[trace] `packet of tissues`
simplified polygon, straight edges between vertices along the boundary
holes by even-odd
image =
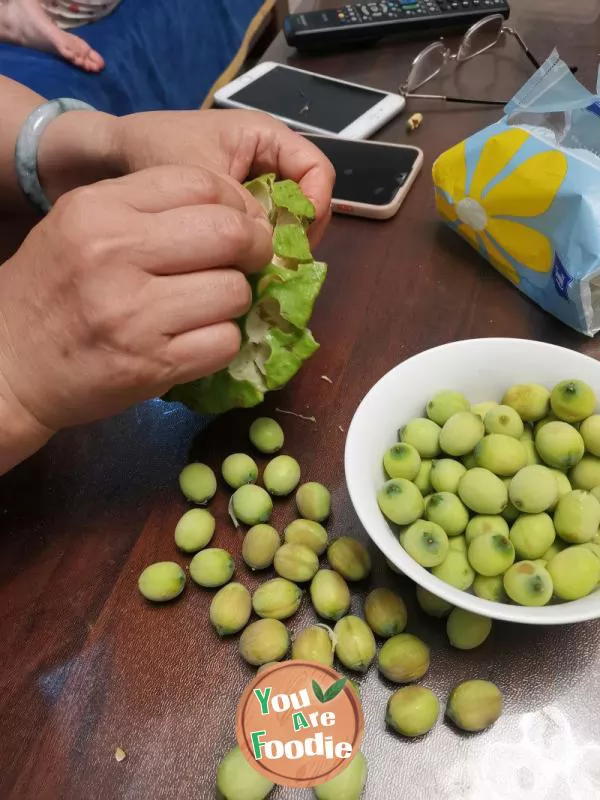
[[[600,328],[600,73],[595,96],[581,85],[555,51],[505,107],[503,118],[442,154],[433,165],[436,205],[444,221],[473,246],[501,273],[541,307],[580,332],[592,337]]]

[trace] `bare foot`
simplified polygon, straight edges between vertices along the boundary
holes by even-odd
[[[99,72],[104,68],[105,62],[101,55],[92,49],[84,40],[57,27],[40,6],[37,0],[5,0],[0,6],[0,41],[12,43],[39,50],[56,53],[79,68],[89,72]]]

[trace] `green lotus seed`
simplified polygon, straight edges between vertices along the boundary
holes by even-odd
[[[468,548],[465,535],[464,534],[456,536],[449,538],[449,550],[455,550],[462,553],[466,555]]]
[[[354,671],[366,672],[376,654],[376,643],[372,632],[368,625],[360,618],[349,614],[338,621],[334,629],[334,634],[336,642],[336,655],[340,662],[347,668]]]
[[[511,528],[510,539],[514,546],[518,558],[526,560],[542,559],[553,543],[556,535],[552,519],[547,513],[538,514],[524,514],[517,519]]]
[[[465,591],[472,585],[475,575],[475,573],[469,563],[466,554],[453,550],[449,550],[448,554],[444,562],[432,569],[432,574],[439,579],[457,588]]]
[[[557,487],[558,491],[556,503],[552,506],[551,506],[549,510],[553,510],[560,499],[564,496],[572,491],[572,486],[567,476],[561,471],[557,469],[549,469],[554,476],[557,482]]]
[[[504,434],[489,434],[480,441],[474,452],[479,467],[484,468],[499,476],[505,477],[514,475],[527,464],[527,451],[522,442],[515,438]]]
[[[561,382],[554,387],[551,393],[551,407],[556,416],[568,422],[579,422],[593,414],[597,403],[596,397],[591,387],[583,381],[575,380],[568,380]]]
[[[318,557],[314,551],[302,544],[285,543],[276,552],[274,558],[274,566],[276,573],[282,577],[295,582],[305,582],[311,580],[316,573],[319,567]]]
[[[426,734],[433,728],[439,716],[440,706],[436,695],[430,690],[421,686],[405,686],[394,693],[389,699],[386,710],[386,722],[393,730],[407,737],[414,737]]]
[[[426,459],[422,459],[419,471],[413,481],[415,485],[424,497],[432,492],[432,487],[430,477],[434,461]]]
[[[522,469],[515,475],[510,484],[509,493],[510,502],[520,511],[531,514],[537,514],[550,508],[556,503],[558,496],[558,485],[554,474],[546,467],[542,465],[530,465]]]
[[[451,613],[447,621],[446,629],[449,641],[452,646],[458,649],[467,650],[473,649],[481,645],[488,637],[492,628],[492,621],[485,617],[481,616],[460,608],[455,608]]]
[[[197,553],[190,562],[189,568],[190,576],[197,584],[206,588],[213,588],[222,586],[230,580],[233,574],[235,565],[232,557],[226,550],[219,548],[208,548]]]
[[[520,510],[513,505],[509,498],[507,505],[503,511],[501,512],[501,516],[510,524],[514,523],[521,513]],[[510,487],[512,480],[511,478],[504,478],[503,481],[508,493],[510,491]]]
[[[294,660],[305,660],[323,664],[329,666],[333,665],[334,656],[333,633],[330,629],[322,625],[314,625],[303,630],[293,639],[291,657]]]
[[[289,580],[282,578],[275,578],[265,582],[256,589],[252,598],[252,605],[255,612],[259,617],[280,620],[289,618],[298,610],[302,597],[302,590]]]
[[[487,412],[499,404],[495,401],[484,401],[471,406],[471,412],[478,415],[481,419],[483,421]]]
[[[519,439],[524,431],[523,421],[517,412],[509,406],[501,404],[496,406],[488,411],[484,419],[485,430],[489,434],[502,434]]]
[[[448,536],[444,530],[436,523],[419,519],[400,534],[400,542],[408,554],[420,565],[429,568],[441,564],[445,559],[449,550]]]
[[[416,596],[418,604],[423,611],[430,616],[440,618],[447,616],[453,608],[451,604],[420,586],[416,587]]]
[[[540,430],[546,425],[551,422],[559,421],[557,416],[551,411],[550,411],[547,416],[540,420],[534,424],[534,440]],[[577,427],[577,423],[575,423],[573,427]]]
[[[547,563],[556,555],[560,552],[568,547],[567,543],[563,541],[560,537],[556,536],[552,544],[548,549],[542,556],[542,560],[543,560]]]
[[[418,680],[424,676],[429,669],[430,659],[429,647],[414,635],[406,633],[401,633],[389,639],[383,644],[378,657],[378,664],[380,672],[389,680],[395,683],[410,683]]]
[[[377,500],[381,511],[391,522],[401,525],[406,525],[410,524],[422,516],[424,509],[423,497],[415,485],[406,479],[391,479],[384,484],[377,494]]]
[[[600,503],[591,493],[581,490],[574,490],[560,499],[554,513],[554,527],[563,540],[569,543],[580,544],[592,540],[597,533],[600,522]]]
[[[287,526],[284,531],[284,537],[286,542],[296,544],[302,544],[308,547],[319,556],[326,550],[328,539],[327,532],[323,526],[319,523],[312,520],[296,519]]]
[[[165,561],[167,562],[157,562],[146,567],[140,575],[138,581],[138,587],[140,592],[145,598],[154,602],[164,602],[172,600],[181,594],[185,585],[185,574],[181,567],[175,562]]]
[[[405,443],[398,443],[389,448],[384,455],[383,462],[386,474],[391,478],[404,478],[412,481],[418,473],[421,465],[421,458],[418,452],[412,445]]]
[[[270,494],[276,496],[285,496],[290,494],[297,486],[300,480],[301,474],[300,464],[293,458],[286,455],[280,455],[271,460],[266,466],[264,471],[263,480],[265,487]]]
[[[553,582],[555,594],[561,599],[567,601],[577,600],[590,594],[596,587],[600,579],[600,561],[589,548],[583,545],[579,545],[566,548],[549,561],[547,568]]]
[[[584,455],[580,462],[569,471],[569,479],[574,489],[590,490],[600,486],[600,458],[590,455]]]
[[[300,486],[296,494],[296,504],[301,517],[318,522],[322,522],[327,519],[331,511],[331,497],[327,488],[321,484],[316,482],[309,482]]]
[[[491,682],[480,680],[470,680],[460,684],[454,688],[450,694],[446,710],[446,714],[455,725],[463,730],[470,732],[479,732],[492,725],[501,715],[503,702],[502,695],[499,689]]]
[[[340,573],[346,580],[354,581],[358,581],[362,580],[368,576],[371,570],[371,560],[367,549],[357,540],[351,537],[344,536],[339,538],[330,544],[327,551],[327,557],[330,565],[335,571]]]
[[[455,495],[448,492],[438,492],[427,497],[425,503],[425,515],[428,520],[437,524],[445,531],[448,536],[455,536],[461,534],[465,529],[469,519],[469,515],[467,510],[459,498]]]
[[[467,470],[472,469],[478,466],[476,457],[474,453],[470,453],[460,459]]]
[[[176,526],[174,536],[176,545],[185,552],[190,553],[194,553],[206,547],[211,540],[215,530],[215,518],[207,509],[191,509],[183,514]]]
[[[343,770],[331,779],[315,787],[314,792],[316,800],[359,800],[367,780],[367,762],[362,752],[357,752],[355,756]]]
[[[548,570],[539,564],[531,561],[519,561],[509,568],[504,575],[503,581],[506,593],[515,603],[525,606],[543,606],[549,602],[553,593],[553,582]]]
[[[204,505],[214,496],[217,486],[216,478],[212,469],[205,464],[197,463],[187,464],[181,472],[179,476],[179,482],[180,488],[186,499],[199,505]]]
[[[523,443],[529,442],[533,442],[534,438],[533,429],[530,425],[525,425],[524,428],[523,434],[519,437],[519,441]]]
[[[239,642],[240,653],[246,662],[254,666],[259,666],[268,662],[274,662],[282,660],[288,651],[290,643],[289,634],[284,624],[277,619],[265,618],[252,623],[244,629]]]
[[[422,459],[431,459],[436,457],[440,453],[439,442],[439,438],[441,430],[440,426],[431,420],[424,418],[417,418],[410,421],[398,432],[400,441],[412,445],[417,451]]]
[[[595,556],[597,558],[600,560],[600,543],[590,542],[587,543],[583,545],[583,546],[589,549]]]
[[[433,462],[433,466],[431,470],[430,477],[431,485],[436,492],[445,492],[456,493],[459,480],[466,471],[466,467],[460,462],[453,459],[440,459]]]
[[[426,410],[429,418],[442,427],[454,414],[470,410],[470,405],[465,396],[460,392],[449,390],[443,390],[439,392],[428,402]]]
[[[244,538],[242,548],[242,555],[245,562],[252,570],[260,570],[268,568],[272,565],[275,555],[281,544],[280,537],[276,529],[269,525],[263,524],[258,524],[249,529]]]
[[[366,621],[374,633],[383,638],[388,638],[402,632],[406,626],[407,620],[407,612],[405,604],[402,598],[394,592],[386,588],[377,588],[370,592],[365,601],[364,613]]]
[[[349,588],[343,577],[333,570],[321,569],[316,574],[311,582],[310,591],[312,603],[316,613],[325,619],[338,620],[346,614],[350,606],[351,601]]]
[[[219,636],[225,636],[235,634],[245,627],[251,615],[252,605],[250,594],[242,584],[234,582],[226,585],[215,594],[210,606],[209,617]]]
[[[249,456],[243,453],[237,453],[228,456],[224,461],[222,465],[222,475],[227,484],[235,490],[243,485],[256,482],[258,475],[258,467],[255,461]]]
[[[484,533],[474,539],[469,546],[467,555],[469,563],[478,573],[489,577],[498,575],[503,573],[511,566],[515,559],[515,549],[511,541],[507,536],[497,533]]]
[[[216,790],[219,800],[264,800],[275,785],[251,766],[242,753],[239,747],[234,747],[220,763],[217,774]]]
[[[533,441],[525,441],[521,440],[526,453],[526,465],[534,465],[541,464],[542,462],[536,449]]]
[[[508,495],[506,487],[501,479],[488,470],[477,467],[467,471],[459,481],[458,492],[460,498],[465,505],[477,514],[490,515],[500,514],[506,506],[508,501]]]
[[[468,545],[477,537],[485,533],[495,533],[506,536],[509,536],[509,525],[503,517],[498,515],[477,515],[470,520],[465,530],[466,541]]]
[[[261,487],[251,484],[247,484],[242,486],[233,493],[230,502],[230,507],[235,523],[239,521],[248,525],[253,526],[259,523],[264,523],[268,522],[271,516],[273,508],[273,503],[268,493]]]
[[[483,437],[485,433],[484,425],[479,416],[469,411],[464,411],[454,415],[444,424],[440,436],[440,447],[446,453],[455,457],[466,455],[472,451]]]
[[[252,444],[261,452],[267,454],[273,453],[278,451],[283,447],[284,439],[284,434],[282,429],[278,422],[271,418],[257,418],[251,425],[249,431],[249,437]]]
[[[566,470],[578,463],[584,455],[584,442],[579,432],[566,422],[558,421],[553,421],[547,423],[537,431],[535,438],[536,449],[544,462],[549,466]]]
[[[489,577],[481,575],[476,575],[473,584],[473,591],[475,595],[483,599],[489,600],[493,602],[507,602],[508,599],[504,589],[503,577],[499,575]]]
[[[550,409],[550,393],[547,388],[538,384],[532,383],[530,384],[520,384],[512,386],[506,391],[502,401],[504,405],[509,406],[515,410],[522,420],[529,422],[534,422],[540,420],[546,416]]]
[[[600,415],[595,414],[589,417],[582,422],[579,431],[583,439],[586,450],[593,455],[600,458]]]

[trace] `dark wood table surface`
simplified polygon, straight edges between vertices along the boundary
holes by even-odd
[[[231,413],[207,428],[189,412],[154,400],[110,421],[63,433],[35,457],[0,480],[0,720],[0,799],[212,798],[217,762],[234,741],[234,716],[239,695],[253,671],[240,661],[235,642],[219,640],[207,621],[210,593],[189,585],[180,600],[166,607],[149,607],[135,586],[143,566],[165,558],[188,562],[173,546],[173,528],[185,506],[177,487],[177,474],[190,457],[218,466],[225,455],[246,446],[247,427],[257,412]],[[412,101],[409,109],[424,112],[424,126],[409,138],[404,115],[378,134],[383,140],[418,144],[425,152],[424,170],[396,218],[384,223],[336,217],[317,254],[331,265],[312,328],[323,347],[287,389],[269,399],[260,413],[282,408],[316,416],[316,424],[285,416],[286,451],[300,459],[306,478],[324,481],[333,491],[332,535],[351,534],[368,541],[350,505],[343,476],[344,433],[362,396],[385,371],[409,356],[441,343],[470,337],[511,336],[542,339],[597,356],[599,344],[574,333],[530,303],[435,218],[430,170],[436,155],[498,117],[498,110]],[[369,800],[593,800],[600,797],[600,621],[550,630],[497,624],[486,645],[470,653],[449,650],[441,624],[415,609],[413,586],[389,572],[371,544],[376,569],[372,578],[353,595],[353,610],[361,610],[364,593],[376,583],[399,587],[410,609],[409,627],[433,646],[432,668],[425,682],[443,698],[459,679],[491,676],[506,693],[506,713],[492,729],[479,736],[462,736],[443,723],[422,741],[403,741],[385,731],[384,709],[391,690],[373,667],[360,681],[366,719],[365,753],[371,769],[365,796]],[[589,88],[595,85],[600,37],[600,13],[596,0],[514,0],[512,20],[540,59],[556,45]],[[423,42],[389,42],[350,53],[302,59],[279,38],[265,56],[394,91]],[[530,76],[530,64],[511,39],[462,68],[446,85],[473,96],[509,97]],[[226,513],[226,494],[222,487],[213,506],[219,523],[215,542],[235,553],[238,578],[252,588],[259,580],[247,573],[240,556],[241,534],[233,531]],[[314,619],[307,598],[290,626],[296,631]],[[280,502],[273,519],[280,528],[293,517],[291,502]],[[272,798],[299,798],[309,793],[277,788]],[[128,753],[122,764],[114,759],[117,745]]]

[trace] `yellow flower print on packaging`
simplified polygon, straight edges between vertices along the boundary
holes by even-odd
[[[436,207],[443,220],[474,247],[503,275],[543,308],[581,332],[593,336],[600,328],[600,152],[600,101],[590,104],[566,112],[560,140],[550,129],[528,121],[528,114],[509,115],[442,154],[433,165]]]

